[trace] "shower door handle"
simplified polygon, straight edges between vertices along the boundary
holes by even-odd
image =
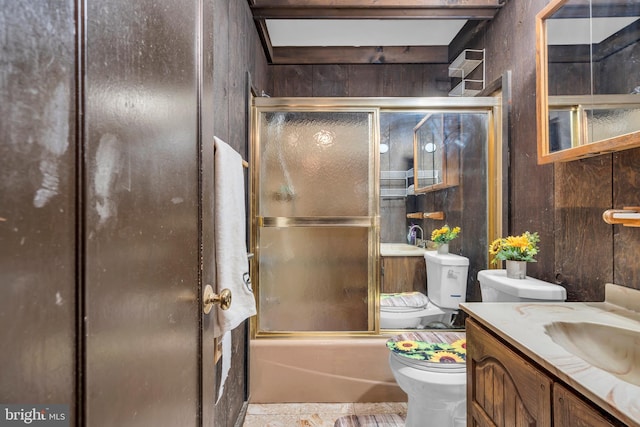
[[[219,294],[215,294],[211,285],[206,285],[203,294],[203,310],[205,314],[209,314],[214,304],[220,304],[220,308],[223,310],[226,310],[230,308],[232,300],[232,292],[228,289],[223,289]]]

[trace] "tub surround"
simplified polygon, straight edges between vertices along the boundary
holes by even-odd
[[[491,332],[522,353],[549,373],[606,412],[628,425],[640,426],[640,386],[622,380],[608,372],[585,361],[555,342],[546,330],[552,322],[578,322],[623,328],[640,333],[640,291],[607,283],[605,302],[517,303],[465,303],[460,306],[469,316]],[[626,355],[632,359],[635,355]]]
[[[378,402],[407,402],[407,396],[397,385],[388,363],[389,352],[386,345],[387,336],[366,338],[330,338],[252,339],[250,345],[250,373],[250,391],[252,403],[332,403],[353,402],[357,403]]]

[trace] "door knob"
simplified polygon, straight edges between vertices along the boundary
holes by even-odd
[[[214,304],[220,304],[220,308],[223,310],[227,310],[230,306],[232,301],[232,292],[228,289],[224,289],[218,294],[214,293],[213,289],[211,285],[206,285],[203,294],[203,310],[205,314],[208,314],[211,310]]]

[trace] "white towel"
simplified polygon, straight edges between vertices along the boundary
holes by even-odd
[[[216,327],[213,334],[218,337],[240,325],[245,319],[256,314],[256,305],[250,279],[246,242],[246,222],[244,174],[241,156],[227,144],[218,138],[214,137],[215,154],[214,159],[214,184],[215,253],[217,276],[217,293],[227,287],[232,293],[232,304],[228,310],[217,310]]]

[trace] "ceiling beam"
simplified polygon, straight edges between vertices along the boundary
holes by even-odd
[[[253,0],[250,7],[255,20],[268,19],[439,19],[492,19],[504,3],[504,0]]]
[[[373,47],[273,47],[272,64],[289,65],[295,64],[299,65],[322,64],[380,64],[403,63],[448,63],[448,46],[395,46]]]

